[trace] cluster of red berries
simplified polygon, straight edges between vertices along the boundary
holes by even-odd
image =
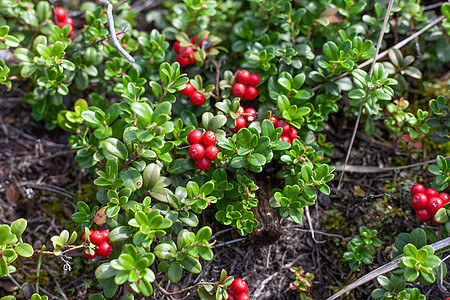
[[[178,54],[176,59],[179,64],[184,67],[185,66],[195,63],[195,59],[194,55],[196,51],[190,46],[186,46],[184,47],[180,46],[180,41],[176,41],[173,46],[174,51]],[[189,40],[193,44],[197,43],[196,42],[197,35],[194,36],[194,37]],[[199,45],[200,48],[203,42],[208,36],[204,36],[200,41],[198,45]]]
[[[69,38],[73,33],[74,31],[74,26],[73,28],[74,23],[73,19],[70,17],[68,17],[65,9],[61,7],[55,7],[54,10],[55,17],[58,24],[58,27],[61,28],[66,25],[69,25],[70,27],[70,31],[68,35]]]
[[[186,96],[188,96],[191,103],[195,106],[200,106],[204,104],[206,100],[204,95],[196,90],[196,89],[189,81],[186,85],[185,89],[182,90],[181,93]]]
[[[449,195],[445,193],[439,193],[435,190],[431,188],[426,188],[421,184],[414,184],[411,188],[411,192],[413,196],[411,202],[412,208],[416,211],[416,215],[420,221],[425,222],[431,219],[434,224],[438,225],[442,224],[434,220],[434,217],[437,211],[449,202]]]
[[[96,245],[95,251],[94,255],[89,253],[89,248],[85,247],[83,251],[84,256],[88,259],[92,259],[96,257],[97,254],[102,257],[107,257],[111,254],[112,250],[112,246],[109,242],[109,232],[108,230],[104,230],[98,231],[90,230],[90,233],[89,238],[90,242]],[[82,241],[85,242],[85,233],[83,233],[82,237]]]
[[[248,295],[248,286],[246,282],[243,279],[239,278],[235,278],[231,285],[229,287],[227,291],[228,295],[228,300],[250,300],[250,298]]]
[[[276,116],[271,116],[270,119],[274,124],[275,128],[282,128],[281,140],[285,142],[292,143],[293,140],[297,138],[298,134],[297,135],[297,130],[294,128],[290,127],[288,123],[282,120],[277,120]]]
[[[212,131],[207,131],[203,134],[200,130],[196,129],[190,132],[187,137],[187,142],[191,145],[189,148],[188,153],[191,158],[196,161],[196,165],[199,170],[204,170],[208,169],[211,165],[211,161],[217,158],[219,151],[215,144],[217,139],[216,134]]]
[[[253,100],[258,95],[258,91],[255,86],[260,83],[260,77],[258,74],[254,73],[251,74],[248,70],[240,70],[236,76],[237,83],[232,86],[232,92],[236,97],[243,98],[247,100]]]
[[[254,108],[250,108],[244,109],[241,105],[237,111],[235,112],[239,114],[239,115],[236,119],[236,124],[235,128],[233,128],[234,131],[238,131],[241,129],[246,127],[248,122],[250,123],[254,121],[256,117],[256,111]]]

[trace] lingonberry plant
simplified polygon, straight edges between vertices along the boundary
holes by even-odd
[[[279,217],[302,223],[305,208],[316,204],[319,194],[329,195],[335,168],[329,164],[333,146],[322,133],[331,114],[359,115],[364,123],[365,134],[372,136],[377,133],[379,120],[412,148],[421,149],[426,138],[436,143],[448,143],[448,103],[443,95],[428,101],[429,107],[408,112],[409,100],[392,98],[408,89],[407,78],[421,79],[426,63],[437,69],[448,62],[448,39],[427,38],[417,46],[431,56],[425,61],[402,53],[399,46],[386,52],[391,62],[380,63],[375,42],[380,33],[390,29],[380,23],[389,13],[380,1],[259,1],[166,1],[167,13],[154,19],[156,29],[139,31],[135,13],[127,1],[105,0],[83,3],[75,21],[70,11],[53,5],[53,1],[5,0],[0,3],[0,48],[13,54],[13,59],[0,59],[0,83],[10,90],[26,82],[24,101],[31,106],[32,115],[50,130],[59,127],[72,134],[67,141],[76,151],[75,162],[97,176],[93,183],[99,188],[94,202],[78,201],[72,220],[80,226],[81,242],[66,230],[50,238],[54,251],[35,250],[20,239],[27,222],[22,219],[0,227],[0,276],[6,276],[17,269],[11,264],[19,257],[47,254],[62,257],[75,250],[82,251],[84,257],[98,264],[95,275],[103,287],[103,295],[93,294],[92,299],[112,298],[125,283],[136,293],[150,297],[158,281],[167,280],[177,284],[188,273],[199,274],[203,271],[202,262],[213,260],[212,228],[199,219],[208,209],[219,223],[236,228],[239,235],[261,244],[271,244],[279,238],[280,232],[270,232],[261,224],[268,219],[259,211],[275,211],[269,221],[279,225]],[[448,187],[449,163],[443,156],[437,156],[436,164],[427,168],[436,178],[431,185],[433,191],[422,190],[423,186],[415,186],[411,203],[420,220],[445,223],[444,236],[450,231],[450,212],[447,193],[440,193]],[[413,241],[395,248],[404,255],[399,265],[407,282],[417,280],[425,284],[434,282],[442,262],[432,246]],[[195,286],[201,299],[250,299],[248,285],[243,279],[228,277],[224,270],[217,282],[202,282]],[[418,3],[400,1],[393,8],[398,16],[393,35],[410,33],[440,18],[433,12],[426,16]],[[381,243],[374,231],[361,226],[360,236],[350,242],[344,255],[353,271],[362,263],[372,263],[375,250]],[[406,289],[401,278],[378,279],[384,290],[372,293],[379,299],[394,291],[405,298],[420,299],[418,289]],[[312,275],[295,268],[295,284],[301,292],[311,285]],[[448,34],[448,19],[442,28],[435,22],[433,36]],[[442,5],[442,14],[449,18],[449,5]],[[367,60],[374,60],[370,71],[364,68]]]

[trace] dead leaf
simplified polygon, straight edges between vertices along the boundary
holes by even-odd
[[[20,198],[20,193],[16,186],[12,184],[10,184],[6,186],[6,190],[5,193],[7,202],[14,206],[16,206],[17,205]]]
[[[104,207],[98,210],[94,217],[94,222],[98,225],[102,225],[106,223],[106,212],[107,206]]]
[[[361,189],[361,187],[357,185],[355,185],[354,188],[354,195],[360,197],[364,197],[365,195],[365,191]]]

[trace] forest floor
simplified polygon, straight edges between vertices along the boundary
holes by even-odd
[[[314,274],[313,284],[307,295],[313,299],[320,300],[326,298],[363,275],[390,260],[390,250],[396,236],[402,232],[408,232],[420,225],[414,216],[409,204],[410,198],[409,188],[417,178],[426,178],[431,175],[422,167],[410,168],[396,171],[371,173],[365,171],[365,166],[381,167],[410,161],[406,154],[397,152],[390,142],[380,137],[368,137],[358,133],[349,164],[357,166],[355,172],[346,172],[341,189],[337,189],[340,172],[335,172],[336,178],[330,183],[332,190],[331,196],[320,195],[315,206],[310,207],[300,226],[286,219],[281,222],[282,234],[277,243],[267,246],[258,246],[239,236],[236,231],[215,222],[213,208],[207,211],[201,221],[203,225],[212,227],[216,244],[214,250],[215,255],[212,261],[203,263],[203,270],[199,275],[190,274],[177,284],[169,284],[161,276],[157,278],[160,286],[169,291],[176,291],[200,282],[217,281],[222,269],[226,269],[228,274],[245,279],[250,287],[249,295],[254,299],[300,299],[299,293],[288,288],[293,279],[290,267],[302,266],[305,271]],[[17,218],[27,218],[28,226],[23,238],[36,249],[46,247],[52,249],[50,237],[65,229],[80,232],[79,226],[71,221],[71,216],[75,211],[77,201],[82,200],[93,206],[95,202],[96,187],[91,184],[94,174],[80,169],[73,160],[75,152],[67,143],[68,133],[58,130],[50,132],[45,130],[42,124],[33,120],[29,106],[19,96],[12,98],[0,98],[0,220],[0,224],[9,224]],[[91,293],[101,292],[101,286],[94,276],[95,268],[102,262],[98,258],[86,262],[81,252],[71,252],[69,262],[71,270],[63,270],[67,263],[57,257],[43,256],[39,279],[36,274],[38,265],[37,257],[17,261],[18,271],[9,278],[0,278],[0,296],[12,294],[23,300],[16,284],[35,283],[38,279],[42,295],[47,294],[52,299],[87,299]],[[378,236],[383,242],[372,265],[361,267],[359,271],[352,272],[342,256],[346,249],[347,242],[357,235],[359,225],[378,230]],[[334,120],[348,119],[336,117],[331,119],[324,133],[335,146],[331,164],[338,164],[344,161],[354,122],[340,123]],[[447,289],[450,285],[445,279],[442,286],[438,283],[420,288],[429,299],[441,300],[450,295]],[[352,291],[345,299],[369,299],[370,292],[375,288],[375,280]],[[197,299],[196,293],[167,298],[155,287],[154,296],[141,299]],[[118,294],[131,290],[124,287]]]

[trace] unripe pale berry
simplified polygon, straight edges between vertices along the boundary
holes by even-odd
[[[246,88],[244,84],[240,83],[235,83],[232,88],[232,93],[237,97],[242,98],[246,93]]]
[[[190,145],[196,144],[200,144],[202,141],[202,139],[203,135],[201,131],[197,129],[195,129],[190,132],[187,137],[187,140]]]
[[[200,144],[195,144],[191,145],[188,151],[189,156],[193,159],[196,160],[198,160],[204,157],[204,153],[205,151],[204,147]]]
[[[238,110],[235,112],[240,114],[244,113],[244,108],[241,106],[239,106]]]
[[[244,84],[244,85],[248,83],[249,82],[251,77],[249,72],[246,70],[241,70],[237,73],[236,78],[237,82]]]

